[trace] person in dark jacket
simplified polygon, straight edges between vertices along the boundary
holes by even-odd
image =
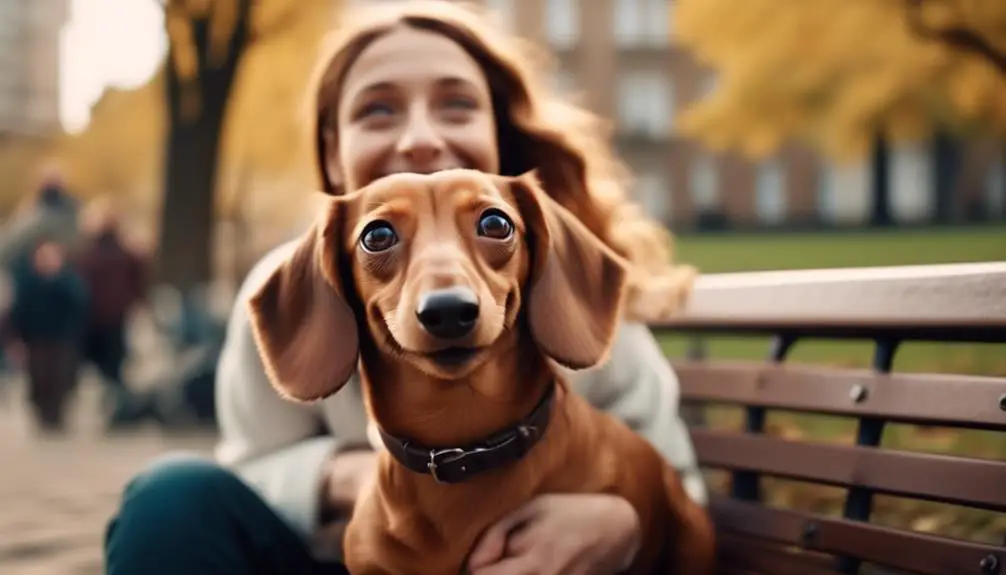
[[[79,364],[79,343],[86,319],[88,296],[85,284],[67,260],[65,249],[56,241],[43,239],[29,255],[15,263],[11,272],[14,295],[9,317],[9,330],[22,343],[29,386],[29,398],[41,429],[45,431],[59,431],[63,429],[66,399],[75,386]]]
[[[53,167],[44,175],[36,193],[25,199],[25,203],[17,211],[5,224],[0,232],[0,267],[8,268],[26,255],[43,240],[54,241],[71,253],[76,249],[80,239],[78,216],[80,209],[80,203],[67,189],[63,181],[61,173]]]
[[[38,243],[44,239],[56,242],[71,254],[77,248],[80,236],[78,222],[79,202],[66,188],[60,170],[53,164],[44,170],[36,192],[24,198],[16,212],[0,227],[0,274],[6,276],[17,262],[31,258],[30,253]],[[0,371],[10,370],[17,362],[8,357],[6,349],[0,348]],[[6,301],[0,310],[0,316],[6,324],[9,307]]]
[[[144,300],[147,288],[146,279],[146,263],[144,259],[125,245],[120,236],[118,219],[110,209],[106,209],[99,217],[82,245],[80,253],[76,261],[77,268],[91,296],[82,344],[84,359],[95,366],[117,397],[126,396],[126,385],[123,379],[122,369],[127,356],[127,324],[131,311]]]

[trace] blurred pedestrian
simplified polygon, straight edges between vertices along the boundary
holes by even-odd
[[[123,366],[128,356],[127,327],[130,315],[145,299],[147,290],[146,263],[144,258],[126,245],[122,237],[119,218],[114,207],[109,202],[93,203],[85,219],[85,235],[75,264],[91,296],[82,341],[83,359],[95,366],[111,392],[110,396],[116,408],[130,395],[123,377]]]
[[[19,341],[17,357],[24,365],[28,374],[29,398],[41,431],[60,431],[64,429],[66,400],[75,386],[79,364],[79,343],[86,319],[88,294],[83,281],[68,261],[65,248],[55,241],[45,239],[27,256],[16,260],[12,265],[13,300],[7,324],[8,336]]]
[[[0,235],[0,267],[7,269],[16,261],[30,251],[44,239],[58,243],[66,250],[71,252],[76,249],[80,236],[78,222],[79,202],[67,189],[61,171],[54,165],[44,169],[37,192],[25,200],[11,218],[6,222]]]
[[[39,242],[44,239],[55,241],[68,250],[74,250],[79,239],[77,214],[79,210],[79,204],[66,188],[60,168],[51,162],[41,172],[40,183],[35,193],[26,197],[0,230],[0,275],[8,275],[16,261],[31,257],[30,253]],[[16,361],[8,357],[6,349],[0,349],[0,372],[5,376],[16,368]],[[6,315],[9,311],[9,297],[5,297],[0,310],[0,319],[6,321]]]

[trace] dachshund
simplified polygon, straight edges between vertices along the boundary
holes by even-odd
[[[350,195],[334,198],[320,220],[303,238],[294,253],[256,291],[249,302],[256,341],[272,383],[286,399],[311,402],[336,393],[358,368],[367,408],[387,449],[380,453],[376,479],[356,503],[344,540],[346,565],[354,575],[420,573],[428,575],[460,574],[473,547],[485,529],[541,493],[607,493],[624,497],[638,513],[644,537],[629,573],[711,575],[714,561],[714,533],[706,511],[687,496],[676,472],[645,439],[616,419],[596,409],[567,385],[555,364],[581,370],[605,361],[624,309],[630,273],[628,263],[541,189],[533,173],[517,177],[494,176],[467,169],[387,176]]]

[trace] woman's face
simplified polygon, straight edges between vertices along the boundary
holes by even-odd
[[[337,114],[337,143],[329,141],[328,174],[337,183],[341,182],[346,192],[351,192],[385,175],[404,172],[428,173],[451,168],[469,168],[491,173],[499,172],[499,153],[489,88],[483,71],[474,59],[452,40],[435,33],[402,26],[377,39],[361,53],[346,75]]]

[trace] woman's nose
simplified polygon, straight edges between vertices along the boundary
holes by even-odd
[[[435,121],[424,107],[414,106],[410,112],[407,125],[401,135],[397,145],[397,151],[408,160],[412,168],[418,170],[429,167],[434,167],[437,161],[444,150],[445,144],[437,129]]]

